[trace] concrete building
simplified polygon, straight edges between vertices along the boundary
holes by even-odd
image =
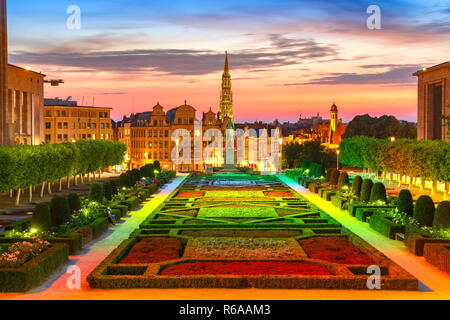
[[[41,143],[43,137],[42,124],[43,113],[44,81],[45,75],[32,71],[28,68],[23,68],[8,64],[7,29],[7,23],[6,0],[0,0],[0,145],[14,145],[18,144],[37,145]]]
[[[448,129],[446,123],[441,116],[450,116],[450,61],[441,64],[420,70],[413,74],[418,77],[418,114],[417,135],[419,140],[450,140],[447,134]]]
[[[110,116],[110,112],[112,108],[104,107],[82,106],[78,106],[76,101],[65,101],[57,98],[55,99],[45,99],[44,114],[44,138],[47,143],[57,143],[80,140],[114,140],[113,128]]]

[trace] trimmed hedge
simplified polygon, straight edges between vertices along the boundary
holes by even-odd
[[[435,212],[435,214],[433,222],[433,227],[439,229],[443,229],[450,228],[450,201],[444,201],[440,202]]]
[[[352,184],[352,188],[351,190],[353,194],[354,195],[359,199],[361,193],[362,181],[363,181],[361,176],[357,175],[359,176],[355,176],[355,177]]]
[[[418,177],[424,180],[429,180],[446,182],[450,182],[450,158],[448,155],[450,151],[450,141],[426,140],[398,139],[392,142],[388,139],[380,139],[365,137],[353,137],[351,138],[343,139],[339,147],[341,151],[340,157],[340,161],[344,164],[366,169],[385,171],[413,177]]]
[[[371,189],[372,191],[373,184],[372,180],[368,179],[364,179],[362,183],[361,191],[359,200],[365,203],[368,203],[370,199]]]
[[[400,225],[395,223],[390,219],[393,219],[381,213],[376,212],[371,215],[369,224],[371,228],[387,237],[391,239],[395,239],[396,233],[405,233],[406,229],[405,225]]]
[[[430,227],[433,226],[434,215],[435,211],[435,207],[432,198],[426,195],[421,195],[417,200],[414,208],[414,212],[413,216],[416,221],[422,226],[426,226]]]
[[[69,250],[68,246],[64,244],[54,244],[45,251],[30,260],[20,267],[18,268],[0,268],[0,292],[25,292],[41,284],[45,279],[52,274],[62,265],[68,260]]]
[[[397,200],[396,208],[397,208],[399,213],[404,214],[411,217],[413,216],[414,207],[413,204],[413,198],[411,192],[407,189],[402,189],[399,193]]]
[[[333,169],[331,173],[330,179],[329,182],[331,185],[337,186],[339,179],[340,173],[337,169]]]
[[[386,203],[387,201],[386,194],[386,190],[384,184],[380,182],[376,182],[371,189],[370,196],[370,203],[375,203],[379,201]]]
[[[34,146],[23,145],[17,146],[0,146],[0,192],[6,192],[12,189],[27,188],[31,185],[36,185],[46,182],[52,182],[70,176],[98,171],[113,165],[118,165],[122,163],[127,149],[126,145],[120,142],[101,140],[89,140],[87,141],[77,141],[74,143],[46,144]]]
[[[70,216],[70,212],[69,203],[66,197],[57,195],[58,196],[53,197],[50,204],[50,210],[52,222],[52,225],[56,227],[59,226],[64,223],[68,220]]]
[[[51,229],[52,225],[52,220],[50,212],[50,210],[47,204],[43,203],[40,203],[35,206],[35,208],[33,212],[31,223],[31,227],[41,232],[46,232]]]
[[[338,179],[338,183],[337,185],[339,190],[343,190],[346,186],[348,188],[350,185],[348,174],[345,172],[341,172]]]
[[[133,196],[122,202],[120,203],[127,206],[129,212],[130,211],[135,210],[139,205],[140,201],[138,197],[134,196]]]
[[[103,202],[104,195],[103,184],[96,183],[92,183],[94,184],[91,184],[89,194],[89,201],[93,201],[101,203]]]
[[[68,199],[70,211],[73,213],[81,209],[81,202],[79,196],[75,193],[70,193],[67,198]]]
[[[111,181],[107,180],[108,181],[103,182],[103,188],[104,196],[106,199],[106,200],[110,201],[112,200],[113,192],[112,188]]]

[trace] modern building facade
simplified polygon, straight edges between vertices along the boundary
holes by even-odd
[[[48,143],[58,143],[70,141],[85,140],[114,140],[113,128],[110,116],[111,108],[106,107],[78,106],[76,101],[65,101],[57,98],[55,99],[45,99],[44,114],[44,140]]]
[[[418,77],[418,114],[417,135],[419,140],[450,140],[447,134],[448,129],[447,122],[441,117],[450,115],[450,61],[444,63],[420,70],[413,74]]]

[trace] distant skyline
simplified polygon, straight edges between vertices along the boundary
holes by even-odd
[[[450,1],[395,0],[391,1],[309,1],[297,0],[199,1],[51,0],[47,1],[25,0],[19,2],[8,0],[9,62],[23,67],[28,66],[47,75],[47,79],[64,79],[65,83],[59,87],[45,86],[45,97],[66,99],[69,95],[80,103],[91,104],[95,96],[95,106],[113,107],[112,117],[119,120],[124,115],[150,110],[158,101],[167,111],[186,102],[197,109],[197,117],[212,108],[215,113],[219,108],[221,78],[226,49],[229,55],[236,121],[295,121],[301,111],[303,117],[310,117],[318,113],[326,119],[334,99],[338,105],[340,118],[347,122],[356,115],[368,113],[372,116],[393,115],[402,120],[417,121],[417,79],[411,74],[420,69],[450,60]],[[381,8],[382,30],[370,30],[366,27],[367,7],[373,3]],[[81,7],[81,30],[70,30],[66,28],[67,9],[71,4]]]

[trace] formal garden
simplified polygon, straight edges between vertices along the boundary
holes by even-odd
[[[91,183],[89,193],[71,193],[67,195],[55,195],[50,201],[37,203],[31,216],[5,226],[4,232],[0,234],[0,292],[22,292],[27,291],[40,284],[67,262],[69,256],[78,254],[93,241],[108,232],[110,225],[118,223],[139,207],[142,202],[148,199],[162,186],[175,177],[175,171],[161,171],[159,161],[141,168],[125,172],[118,178],[112,178],[100,183]],[[81,141],[73,144],[47,145],[35,147],[0,147],[0,154],[5,160],[20,161],[24,166],[35,161],[42,166],[42,172],[29,176],[9,173],[2,166],[1,174],[11,180],[1,181],[2,192],[12,188],[17,189],[26,184],[36,184],[53,181],[64,176],[78,174],[89,173],[122,163],[126,149],[122,144],[104,141]],[[48,152],[65,163],[65,169],[50,175],[47,171],[56,163],[44,164],[54,158],[45,158]],[[77,156],[87,150],[91,153],[87,161],[82,160]],[[23,172],[29,172],[24,168]]]
[[[157,208],[144,220],[136,230],[103,260],[87,278],[91,287],[105,289],[144,288],[283,288],[309,289],[313,288],[336,289],[367,289],[367,268],[372,265],[380,266],[383,290],[418,290],[418,280],[369,244],[340,225],[337,221],[282,182],[278,177],[271,175],[249,174],[207,174],[193,173]]]
[[[347,210],[349,215],[367,224],[374,230],[384,236],[394,240],[402,241],[410,252],[418,256],[424,256],[427,261],[445,272],[450,273],[450,201],[443,200],[436,204],[429,195],[420,195],[414,200],[411,191],[407,188],[401,189],[399,193],[387,193],[383,182],[356,174],[350,174],[335,168],[326,170],[319,164],[305,162],[301,168],[286,171],[286,176],[302,185],[325,200],[330,202],[339,209]],[[359,137],[349,139],[343,144],[344,162],[350,164],[356,165],[356,161],[361,161],[358,166],[369,169],[381,169],[413,175],[409,170],[416,170],[413,176],[438,181],[448,181],[447,171],[432,161],[438,161],[442,154],[436,152],[436,158],[423,159],[424,163],[419,165],[418,155],[414,155],[414,148],[438,147],[439,142],[421,142],[417,145],[401,141],[397,144],[370,138]],[[395,153],[404,154],[402,161],[393,161],[391,157],[382,156],[377,158],[375,154],[356,152],[353,148],[361,148],[361,144],[365,145],[366,150],[381,148],[389,149],[393,158]],[[432,168],[426,166],[436,165]],[[369,163],[375,163],[372,167]],[[398,171],[402,167],[404,171]]]

